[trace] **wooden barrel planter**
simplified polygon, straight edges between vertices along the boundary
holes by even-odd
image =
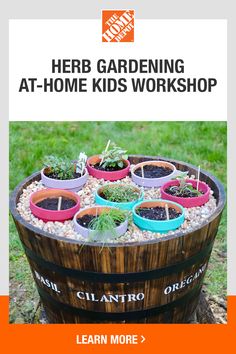
[[[14,191],[10,200],[10,208],[34,278],[42,302],[48,319],[50,323],[187,323],[195,310],[198,303],[201,288],[225,203],[225,195],[223,187],[217,179],[205,171],[201,171],[200,179],[206,182],[214,192],[214,196],[217,200],[217,208],[208,220],[204,222],[190,233],[179,232],[173,236],[166,236],[158,239],[142,242],[109,244],[101,250],[101,244],[95,243],[85,243],[82,248],[79,241],[61,237],[44,232],[26,222],[17,211],[16,206],[23,189],[36,180],[41,180],[40,173],[36,173],[24,180]],[[165,159],[160,157],[140,156],[129,156],[130,164],[155,159],[172,162],[178,170],[187,171],[191,174],[196,174],[197,167],[178,161]]]

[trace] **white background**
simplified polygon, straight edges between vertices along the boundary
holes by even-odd
[[[135,20],[135,43],[101,43],[101,20],[10,20],[10,104],[10,121],[25,120],[190,120],[227,120],[227,114],[227,33],[226,20]],[[185,65],[185,74],[132,74],[132,76],[163,77],[215,77],[218,82],[212,93],[139,93],[128,92],[124,93],[46,93],[39,91],[35,93],[18,93],[21,77],[37,77],[40,81],[45,77],[78,77],[80,74],[51,74],[51,62],[52,58],[71,58],[75,59],[89,58],[95,63],[97,59],[102,58],[108,59],[115,58],[175,59],[180,58],[184,59]],[[88,78],[93,76],[98,77],[94,70],[91,74],[86,74]],[[116,73],[109,77],[119,77]],[[129,75],[120,74],[128,79]],[[85,78],[85,73],[80,75]]]

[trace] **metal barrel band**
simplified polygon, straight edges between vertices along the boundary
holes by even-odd
[[[130,320],[135,320],[149,317],[163,313],[171,310],[178,306],[185,305],[188,301],[197,296],[201,289],[202,281],[187,293],[180,298],[169,303],[153,308],[142,310],[133,311],[127,312],[100,312],[82,309],[74,307],[68,304],[63,303],[56,300],[48,293],[44,290],[38,286],[37,287],[40,296],[45,302],[49,302],[56,308],[60,311],[65,311],[75,315],[86,316],[84,317],[93,319],[102,320],[119,321]]]
[[[178,273],[193,265],[197,262],[203,261],[207,255],[211,252],[213,245],[213,241],[209,244],[202,250],[193,256],[183,261],[166,267],[143,272],[131,273],[105,273],[86,271],[79,271],[81,270],[67,268],[45,260],[41,257],[36,254],[26,246],[23,244],[24,249],[27,256],[36,263],[40,266],[53,271],[59,273],[63,275],[82,280],[94,282],[109,283],[126,283],[144,281],[156,279],[172,274]]]

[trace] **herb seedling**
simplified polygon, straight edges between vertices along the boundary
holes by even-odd
[[[89,229],[91,229],[90,236],[90,240],[95,241],[99,241],[104,243],[110,239],[114,239],[117,237],[116,228],[119,225],[127,219],[127,216],[125,211],[117,209],[111,209],[108,211],[104,211],[97,217],[92,220],[89,224]]]
[[[191,197],[200,196],[202,193],[196,189],[190,184],[192,183],[187,183],[186,180],[188,177],[188,171],[186,171],[176,177],[175,179],[177,179],[179,183],[179,185],[169,187],[169,191],[170,191],[172,195],[179,197],[183,197],[184,196],[188,197],[189,196]]]
[[[61,180],[67,180],[75,178],[75,172],[81,174],[81,176],[83,175],[87,158],[87,157],[84,153],[80,153],[78,161],[75,163],[70,160],[71,159],[66,158],[62,158],[51,155],[50,156],[46,156],[44,162],[45,172],[47,176]]]
[[[69,159],[56,157],[57,156],[49,155],[51,156],[46,156],[44,163],[45,168],[47,173],[47,175],[54,177],[61,180],[66,180],[74,178],[74,165]]]
[[[115,184],[113,185],[105,185],[102,190],[102,194],[105,196],[106,200],[108,200],[112,202],[122,203],[131,202],[140,198],[140,193],[137,189],[130,185],[120,184]]]
[[[126,153],[127,151],[115,145],[115,143],[110,143],[110,140],[109,140],[105,149],[100,156],[101,159],[100,164],[103,168],[120,168],[122,169],[125,165],[123,160],[126,160],[128,157]],[[111,144],[111,147],[108,151],[108,149]]]

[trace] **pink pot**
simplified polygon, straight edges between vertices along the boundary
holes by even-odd
[[[58,221],[62,222],[69,219],[72,219],[75,214],[80,208],[80,200],[79,196],[75,193],[70,191],[58,189],[43,189],[32,194],[30,198],[30,208],[33,215],[42,220],[46,222],[51,221]],[[73,199],[77,204],[71,208],[64,210],[50,210],[39,207],[36,204],[43,200],[47,198],[54,198],[63,197]]]
[[[92,166],[101,161],[100,157],[97,155],[88,158],[87,163],[87,167],[86,165],[89,174],[94,177],[98,179],[102,179],[106,180],[113,181],[119,180],[124,178],[129,174],[130,168],[130,163],[128,160],[124,160],[126,166],[124,169],[117,171],[110,171],[112,172],[106,171],[102,171],[95,168]]]
[[[173,186],[179,185],[179,181],[177,180],[173,180],[164,184],[161,188],[161,197],[162,199],[166,199],[177,203],[181,205],[186,208],[190,208],[204,205],[206,203],[209,201],[210,193],[210,189],[208,185],[206,183],[199,181],[199,191],[205,193],[200,196],[187,198],[179,197],[174,196],[167,193],[165,191],[168,187]],[[197,180],[188,179],[186,182],[191,183],[194,188],[196,188],[197,184]]]

